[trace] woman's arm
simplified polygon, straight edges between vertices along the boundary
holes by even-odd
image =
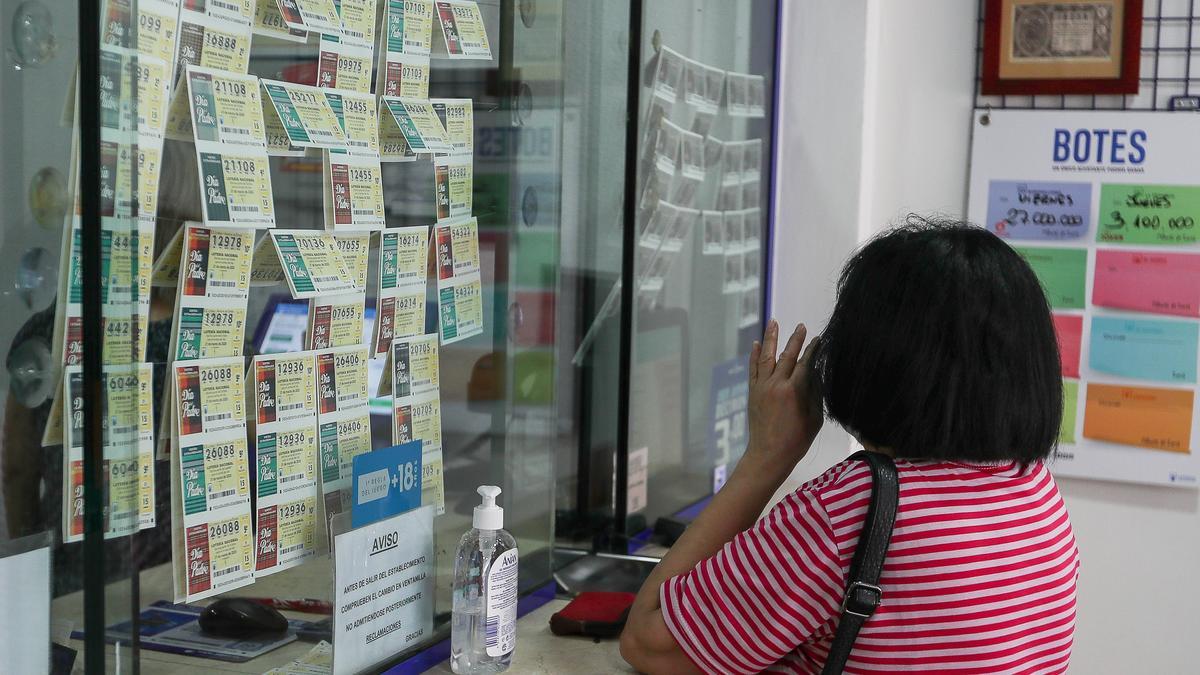
[[[622,657],[641,672],[696,672],[696,667],[682,650],[666,625],[660,606],[660,588],[668,579],[687,572],[716,553],[735,536],[753,526],[776,491],[808,450],[822,423],[821,408],[809,390],[808,363],[813,342],[797,361],[807,333],[803,324],[797,327],[775,364],[779,324],[771,320],[761,346],[756,342],[750,357],[750,392],[749,396],[750,438],[747,450],[725,485],[672,547],[645,582],[631,608],[620,646]]]

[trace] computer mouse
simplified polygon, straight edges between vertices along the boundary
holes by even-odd
[[[284,633],[288,628],[288,621],[278,610],[243,598],[223,598],[212,603],[203,610],[199,618],[199,624],[203,632],[225,637],[240,638],[265,633]]]

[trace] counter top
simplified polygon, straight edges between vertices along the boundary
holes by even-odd
[[[617,640],[595,641],[589,638],[553,636],[549,629],[549,617],[567,604],[567,600],[556,598],[518,620],[517,648],[510,674],[538,674],[634,672],[620,658]],[[191,673],[260,673],[303,656],[314,645],[296,641],[248,662],[231,663],[148,650],[141,650],[141,672],[147,675]],[[290,587],[314,588],[331,575],[328,559],[319,558],[306,565],[282,574],[264,578],[251,587],[255,594],[287,596]],[[142,571],[142,600],[170,597],[171,580],[169,564]],[[111,622],[125,618],[130,603],[128,583],[113,583],[107,589],[106,607]],[[54,599],[55,618],[75,620],[77,628],[81,615],[82,592]],[[128,666],[129,652],[126,648],[119,656],[110,645],[107,655],[108,668],[116,673],[117,663]],[[451,673],[449,663],[445,662],[427,672],[436,673]],[[70,640],[71,646],[82,651],[82,640]],[[309,618],[313,616],[286,612],[288,616]]]
[[[511,667],[507,672],[517,675],[560,675],[565,674],[588,675],[600,673],[635,673],[620,657],[617,639],[598,641],[591,638],[554,636],[549,630],[549,620],[551,615],[564,607],[569,601],[557,598],[518,620],[518,633],[516,650]],[[452,673],[448,662],[426,672],[441,674]]]

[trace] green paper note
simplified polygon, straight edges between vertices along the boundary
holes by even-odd
[[[1149,245],[1180,245],[1200,242],[1200,229],[1196,226],[1200,215],[1200,187],[1193,186],[1104,184],[1101,188],[1097,242]]]
[[[1063,380],[1063,412],[1058,439],[1058,443],[1075,443],[1075,433],[1079,382],[1072,380]]]
[[[1042,285],[1051,306],[1056,309],[1083,309],[1085,305],[1085,286],[1087,262],[1087,251],[1083,249],[1029,247],[1016,247],[1017,252],[1023,256],[1033,269]]]

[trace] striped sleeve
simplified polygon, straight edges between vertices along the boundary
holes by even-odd
[[[702,671],[713,673],[756,673],[772,665],[824,628],[828,628],[840,607],[844,578],[829,518],[812,490],[802,489],[783,500],[752,528],[738,535],[713,557],[701,562],[690,572],[670,579],[660,588],[662,612],[667,626],[683,650]]]

